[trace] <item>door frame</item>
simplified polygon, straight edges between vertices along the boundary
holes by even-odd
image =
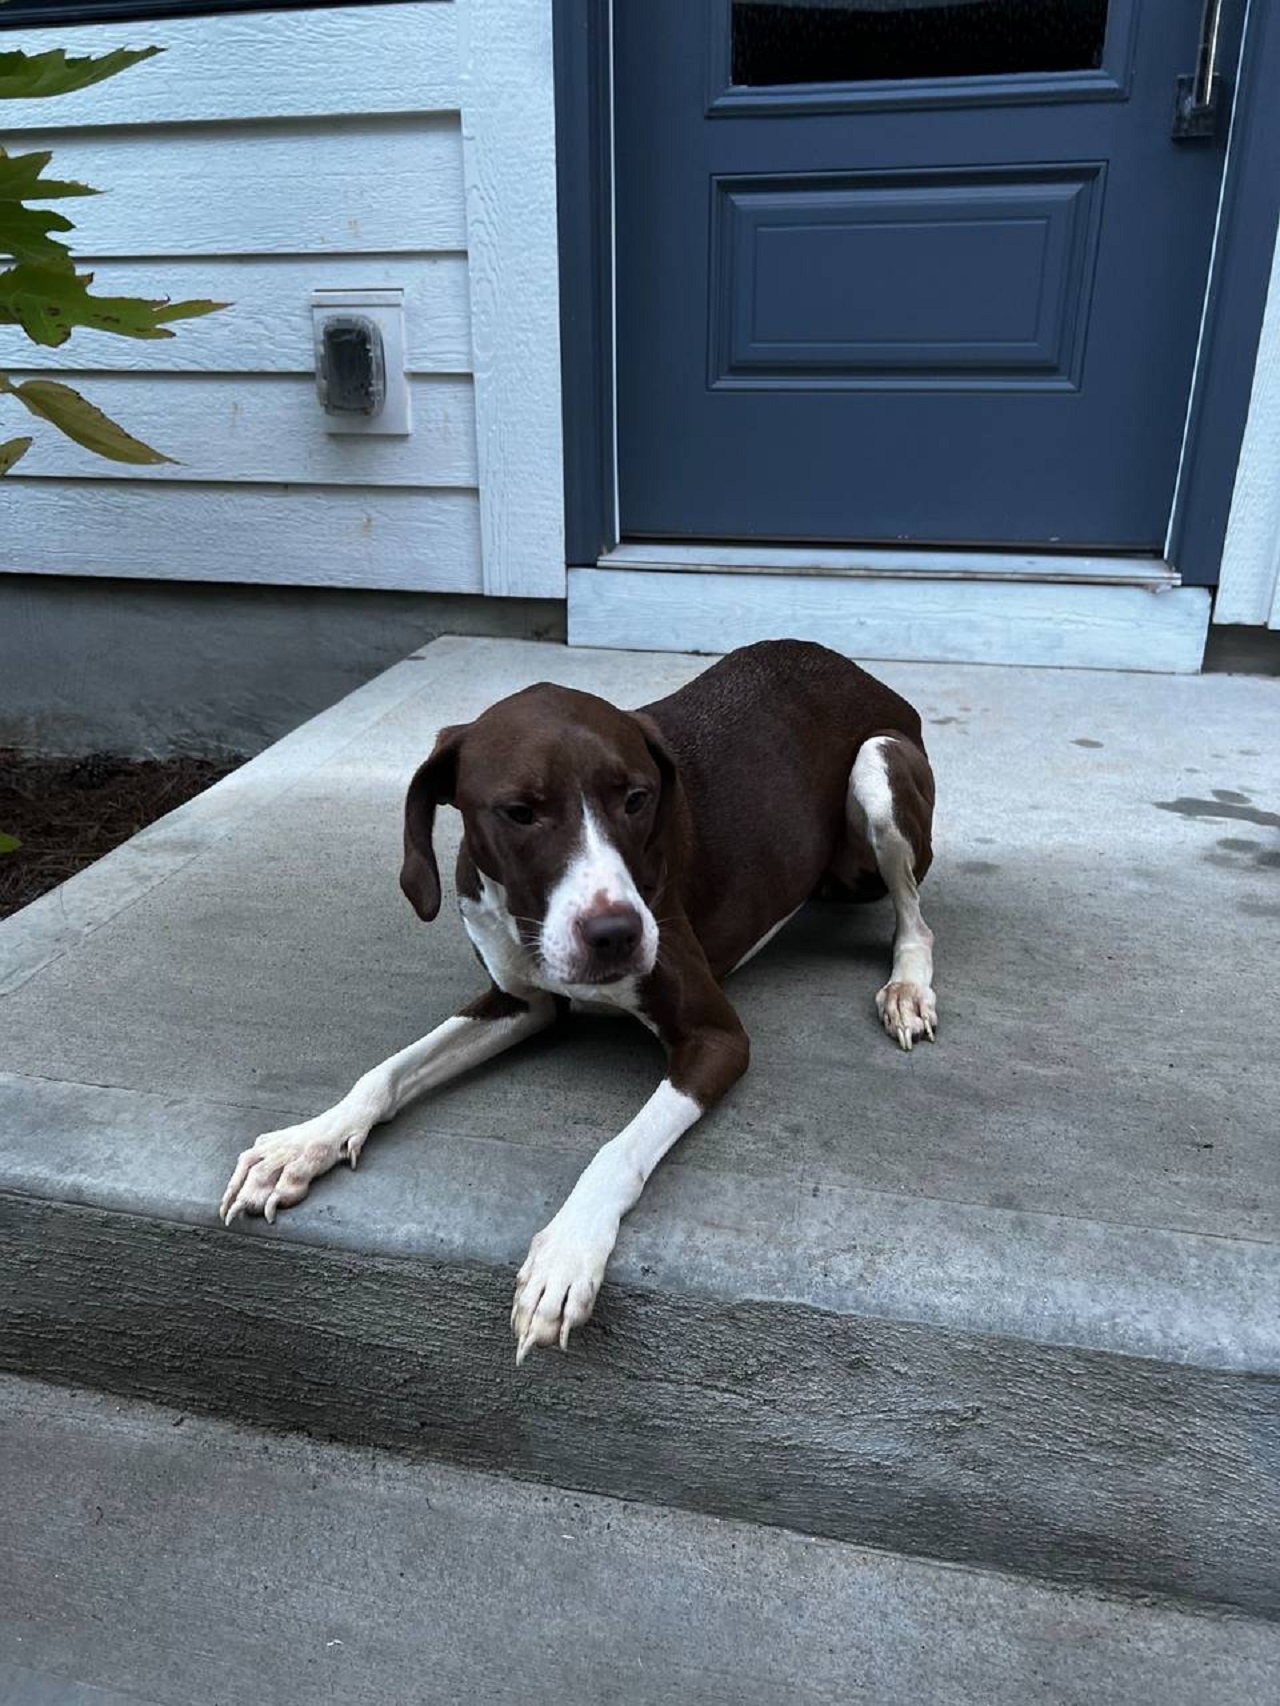
[[[1217,578],[1243,435],[1280,214],[1280,104],[1260,98],[1268,86],[1280,88],[1280,7],[1246,0],[1235,96],[1197,357],[1164,555],[1188,585],[1212,585]],[[567,567],[593,568],[619,545],[615,361],[612,0],[555,0],[554,7]]]

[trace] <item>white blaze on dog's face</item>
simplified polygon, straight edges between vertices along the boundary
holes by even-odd
[[[593,696],[543,684],[499,702],[468,727],[447,730],[411,785],[406,808],[406,861],[401,884],[422,917],[432,917],[439,904],[439,881],[430,844],[435,804],[452,803],[463,815],[466,835],[458,868],[463,918],[495,981],[507,988],[496,968],[494,941],[507,941],[524,963],[510,977],[562,993],[623,987],[653,972],[660,942],[655,905],[667,867],[676,769],[655,725]]]
[[[538,943],[539,958],[550,982],[563,985],[599,984],[650,974],[656,961],[660,933],[652,912],[639,892],[626,861],[585,797],[581,805],[581,839],[563,874],[549,895]]]

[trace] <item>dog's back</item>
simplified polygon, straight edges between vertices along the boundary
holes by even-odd
[[[848,782],[856,754],[868,736],[885,731],[900,733],[923,749],[919,715],[903,698],[848,659],[818,644],[782,639],[736,650],[675,694],[642,708],[656,723],[677,762],[688,803],[692,841],[681,882],[686,910],[715,972],[721,976],[754,945],[770,923],[803,905],[832,875],[845,839]]]

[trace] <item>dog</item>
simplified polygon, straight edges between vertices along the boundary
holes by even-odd
[[[931,863],[935,786],[915,709],[851,661],[817,644],[774,640],[734,651],[669,697],[629,713],[594,695],[550,684],[535,685],[498,702],[468,725],[445,727],[407,789],[401,888],[422,921],[435,920],[442,901],[432,830],[438,806],[453,805],[464,821],[455,886],[465,930],[491,982],[478,1000],[361,1078],[337,1106],[302,1124],[264,1135],[241,1154],[219,1209],[227,1227],[243,1214],[274,1215],[304,1198],[312,1181],[345,1157],[354,1169],[370,1131],[418,1096],[544,1029],[566,1008],[620,1010],[650,1027],[667,1048],[668,1074],[628,1127],[598,1151],[555,1216],[536,1236],[517,1276],[511,1321],[519,1364],[533,1347],[561,1346],[590,1318],[621,1223],[666,1151],[747,1071],[750,1043],[721,983],[771,939],[810,898],[892,899],[896,919],[891,974],[875,998],[882,1026],[903,1050],[936,1033],[932,936],[921,914],[917,890]]]

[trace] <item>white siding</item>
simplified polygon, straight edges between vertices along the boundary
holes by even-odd
[[[425,502],[420,491],[391,488],[233,486],[210,483],[171,485],[157,482],[32,480],[12,508],[23,532],[39,544],[41,569],[49,573],[221,581],[268,580],[283,584],[468,592],[482,591],[478,509],[472,492],[444,490]]]
[[[173,340],[139,343],[81,331],[60,351],[36,351],[12,328],[0,328],[0,365],[15,372],[56,371],[178,465],[139,470],[103,463],[46,428],[5,485],[0,570],[558,595],[564,590],[550,0],[418,0],[413,4],[6,32],[3,46],[81,52],[156,42],[167,52],[105,84],[53,102],[7,103],[0,113],[10,151],[53,147],[57,176],[79,178],[110,193],[63,205],[78,225],[73,242],[101,291],[229,300],[225,313],[177,325]],[[332,436],[314,397],[311,304],[315,288],[402,286],[414,422],[409,438]],[[0,436],[27,429],[6,406]]]
[[[311,375],[258,375],[250,389],[236,374],[173,375],[162,386],[146,373],[98,374],[72,372],[61,376],[128,430],[176,459],[176,465],[150,471],[150,479],[234,482],[454,488],[475,489],[477,480],[473,388],[470,377],[415,377],[411,382],[413,434],[407,438],[335,437],[318,428],[315,386]],[[41,430],[21,466],[24,475],[117,480],[136,478],[137,469],[105,461],[58,434]],[[33,376],[11,368],[14,379]]]
[[[109,368],[115,371],[312,374],[313,364],[312,324],[308,300],[312,289],[398,285],[404,289],[409,371],[419,374],[467,374],[472,361],[466,254],[328,256],[210,257],[95,261],[96,289],[104,293],[180,299],[204,296],[234,304],[234,310],[181,324],[177,338],[160,342],[124,340],[91,330],[80,332],[60,350],[40,349],[38,363],[45,369]],[[0,327],[0,358],[14,365],[30,365],[38,353],[10,328]]]
[[[1245,434],[1242,445],[1224,549],[1219,593],[1214,612],[1215,622],[1264,625],[1280,630],[1280,237],[1274,255],[1266,312],[1260,340]]]

